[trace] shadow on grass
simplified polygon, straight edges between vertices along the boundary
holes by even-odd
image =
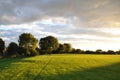
[[[26,58],[4,58],[6,59],[1,59],[0,62],[0,71],[3,71],[10,68],[12,66],[14,65],[12,64],[19,65],[19,62],[22,63],[36,63],[38,61],[34,60],[23,60]],[[17,62],[18,64],[16,64]]]
[[[120,63],[115,63],[117,64],[114,64],[106,66],[101,67],[93,68],[86,70],[80,71],[80,70],[69,72],[71,73],[61,74],[53,75],[49,76],[45,75],[47,76],[40,76],[40,74],[39,74],[36,76],[35,76],[34,80],[120,80]]]

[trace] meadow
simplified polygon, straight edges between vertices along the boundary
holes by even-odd
[[[90,55],[82,54],[84,55],[74,54],[56,54],[54,55],[44,55],[32,57],[24,58],[10,58],[0,59],[0,80],[120,80],[120,55]]]

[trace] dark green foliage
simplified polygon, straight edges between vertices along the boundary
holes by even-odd
[[[68,53],[72,51],[72,49],[71,44],[68,43],[64,43],[65,52]]]
[[[95,54],[95,51],[87,50],[86,49],[85,54]]]
[[[74,48],[73,47],[71,53],[75,53],[76,49]]]
[[[83,54],[85,52],[83,50],[79,49],[72,49],[72,53]]]
[[[18,53],[22,56],[24,56],[26,52],[26,48],[22,47],[18,47]]]
[[[63,44],[59,44],[59,46],[57,50],[55,51],[58,53],[64,53],[65,51],[65,46]]]
[[[24,33],[19,36],[19,41],[18,39],[19,43],[19,46],[22,47],[27,48],[36,49],[38,42],[38,41],[32,34],[28,33]]]
[[[30,49],[29,48],[30,54],[30,56],[34,56],[39,55],[39,54],[36,50]]]
[[[40,54],[36,51],[38,50],[31,49],[29,48],[19,47],[19,54],[24,57],[27,56],[34,56]]]
[[[58,53],[70,53],[72,50],[71,44],[67,43],[63,43],[65,44],[59,44],[59,46],[57,50],[55,51]]]
[[[35,49],[39,55],[41,54],[40,50],[41,52],[40,48],[36,47],[38,48]]]
[[[3,54],[5,47],[5,43],[0,37],[0,55],[4,56],[3,55]]]
[[[19,36],[19,41],[18,39],[19,43],[19,50],[18,51],[21,56],[33,56],[38,55],[38,51],[37,53],[36,49],[38,45],[38,41],[32,34],[28,33],[24,33]]]
[[[116,54],[120,54],[120,50],[119,50],[114,53]]]
[[[18,46],[15,42],[11,42],[8,47],[7,50],[7,55],[9,56],[13,56],[14,54],[15,58],[18,54]]]
[[[45,51],[45,53],[50,53],[55,50],[59,47],[58,39],[52,36],[46,36],[48,37],[41,38],[39,44],[40,47],[42,51]]]
[[[97,55],[98,54],[102,54],[103,51],[101,49],[97,49],[99,50],[96,50]]]
[[[80,49],[76,49],[75,52],[77,53],[81,53],[83,51]]]
[[[110,54],[115,54],[115,52],[111,50],[108,50],[107,53]]]

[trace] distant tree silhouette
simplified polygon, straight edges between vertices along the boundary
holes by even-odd
[[[57,50],[55,51],[58,53],[64,53],[65,52],[65,48],[64,44],[59,44],[59,46]]]
[[[18,46],[15,42],[11,42],[8,47],[7,50],[7,55],[9,56],[13,56],[13,54],[15,58],[18,54]]]
[[[69,43],[65,43],[63,44],[64,46],[66,54],[67,53],[71,52],[72,50],[71,44]]]
[[[112,50],[108,50],[107,53],[108,54],[114,54],[116,53]]]
[[[95,54],[95,51],[87,50],[86,49],[85,54]]]
[[[101,49],[97,49],[96,52],[96,54],[102,54],[103,51]]]
[[[3,54],[5,47],[5,43],[0,37],[0,55],[4,56],[3,55]]]
[[[116,51],[115,55],[116,54],[120,54],[120,50]]]
[[[83,50],[79,49],[75,49],[75,52],[73,52],[79,54],[83,53]]]
[[[65,44],[59,44],[59,46],[57,50],[55,51],[58,53],[68,53],[72,52],[72,49],[71,44],[67,43],[63,43]]]

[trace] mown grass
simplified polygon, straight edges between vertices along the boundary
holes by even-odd
[[[0,62],[0,80],[120,80],[120,55],[82,55],[68,54],[64,55],[64,54],[62,55],[45,55],[33,57],[25,58],[17,58],[1,59]]]

